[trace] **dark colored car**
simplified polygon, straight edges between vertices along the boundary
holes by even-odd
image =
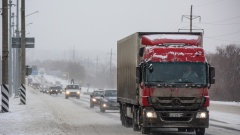
[[[60,86],[56,86],[58,90],[58,93],[62,94],[63,90],[64,89]]]
[[[92,108],[97,105],[99,105],[100,101],[101,97],[102,99],[101,95],[103,95],[104,91],[99,90],[95,90],[95,92],[94,90],[90,96],[90,107]]]
[[[81,89],[79,85],[75,84],[70,84],[72,85],[67,85],[65,89],[65,98],[68,99],[68,97],[75,97],[79,99],[80,99],[80,97]]]
[[[48,92],[50,95],[53,94],[54,94],[58,95],[59,91],[58,93],[58,88],[54,86],[55,87],[49,87]]]
[[[117,90],[104,90],[104,92],[102,96],[101,95],[100,104],[100,112],[105,112],[105,110],[119,110],[119,105],[117,101]]]

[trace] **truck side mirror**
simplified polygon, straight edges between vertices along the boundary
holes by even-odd
[[[139,66],[137,67],[136,68],[136,83],[140,84],[142,80],[141,67]]]
[[[138,55],[141,57],[143,57],[144,52],[144,48],[146,47],[143,47],[139,49],[139,51]]]
[[[210,67],[209,70],[210,74],[210,78],[214,78],[215,76],[215,68],[214,67]]]
[[[215,84],[215,77],[214,79],[215,75],[215,68],[213,67],[209,67],[209,75],[210,79],[209,77],[210,83],[211,84]]]

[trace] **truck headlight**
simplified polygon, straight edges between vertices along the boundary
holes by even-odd
[[[147,111],[146,114],[147,118],[157,118],[157,116],[155,112],[153,111]]]
[[[91,100],[94,102],[96,102],[96,99],[94,98]]]
[[[205,112],[198,112],[196,116],[196,118],[206,118],[207,117],[207,113]]]
[[[80,94],[79,90],[77,93],[78,94]]]
[[[67,91],[66,90],[66,94],[69,94],[71,92]]]

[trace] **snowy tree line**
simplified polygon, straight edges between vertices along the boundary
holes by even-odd
[[[229,45],[216,48],[216,52],[215,53],[207,54],[208,61],[211,65],[215,67],[216,73],[216,82],[211,88],[209,91],[210,97],[212,100],[225,101],[240,101],[240,45],[232,44]]]

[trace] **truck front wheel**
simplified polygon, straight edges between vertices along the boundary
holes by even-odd
[[[205,128],[197,128],[195,129],[196,135],[204,135],[205,133]]]

